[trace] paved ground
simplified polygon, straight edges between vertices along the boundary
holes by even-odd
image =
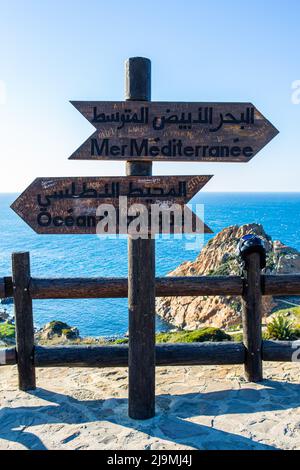
[[[166,368],[157,368],[157,414],[155,418],[144,422],[133,421],[127,417],[127,369],[96,369],[62,368],[38,369],[38,388],[35,392],[27,393],[17,391],[16,367],[0,367],[0,449],[188,449],[300,449],[300,363],[265,363],[265,381],[258,385],[246,383],[243,377],[243,369],[239,366],[202,366]]]

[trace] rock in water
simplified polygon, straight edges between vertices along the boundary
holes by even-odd
[[[210,240],[193,262],[185,262],[167,275],[172,276],[223,275],[238,275],[240,271],[240,260],[236,253],[236,248],[241,237],[248,233],[256,234],[264,240],[267,253],[267,264],[265,272],[272,274],[284,274],[300,272],[300,253],[296,250],[285,245],[279,241],[273,241],[260,224],[247,224],[240,226],[231,226],[224,229]],[[227,296],[203,297],[163,297],[157,300],[157,313],[166,321],[179,328],[192,329],[211,325],[221,328],[227,327],[241,323],[241,301],[239,297]],[[269,296],[263,296],[263,315],[269,315],[276,306],[276,299]]]
[[[79,338],[79,331],[76,327],[72,327],[65,323],[60,321],[52,321],[46,324],[42,329],[37,332],[36,337],[39,341],[50,340],[54,339],[56,337],[60,337],[63,339],[75,339]]]

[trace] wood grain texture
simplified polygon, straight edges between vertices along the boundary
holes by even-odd
[[[13,295],[13,291],[12,278],[11,276],[7,276],[7,277],[0,278],[0,299],[4,299],[11,298]]]
[[[37,178],[17,199],[10,207],[36,232],[42,234],[91,234],[100,233],[125,234],[136,226],[132,223],[139,214],[139,206],[133,207],[138,204],[145,208],[147,212],[145,232],[162,233],[177,232],[182,230],[187,232],[194,231],[200,233],[211,233],[210,229],[193,214],[191,228],[188,224],[187,220],[183,219],[185,204],[211,179],[212,175],[184,176],[147,176],[143,173],[139,176],[113,177],[73,177],[51,178]],[[175,215],[170,224],[163,224],[159,219],[164,212],[168,213],[172,206],[180,210],[180,220],[176,222]],[[158,218],[155,226],[155,213]],[[106,218],[109,212],[111,219]]]
[[[148,102],[135,100],[130,102],[72,101],[73,105],[97,130],[71,155],[70,159],[127,160],[185,161],[230,162],[247,162],[271,140],[277,135],[278,131],[251,103],[177,102]],[[134,96],[131,88],[129,96]]]
[[[30,287],[30,293],[33,299],[41,299],[102,298],[126,298],[128,295],[128,282],[126,278],[60,278],[54,279],[31,278]],[[159,277],[155,279],[156,293],[156,297],[173,296],[200,296],[204,295],[208,296],[221,295],[242,295],[243,291],[243,283],[241,277],[237,276],[199,276],[197,277],[187,276],[185,277]]]
[[[151,62],[148,58],[140,57],[133,57],[126,60],[125,65],[125,100],[136,101],[136,100],[143,101],[151,101]]]
[[[136,239],[129,235],[128,240],[128,293],[129,327],[128,378],[128,412],[130,417],[134,419],[149,419],[155,415],[155,239]],[[149,59],[139,58],[130,58],[126,63],[125,67],[126,73],[125,96],[131,100],[140,99],[142,94],[145,103],[151,100],[151,64]],[[152,173],[152,164],[141,162],[126,162],[126,176],[150,177]],[[128,106],[135,102],[127,101]]]
[[[275,275],[262,275],[262,291],[263,295],[274,295],[272,296],[281,295],[300,295],[300,274],[277,274]]]
[[[32,299],[48,299],[55,298],[59,299],[78,298],[126,298],[128,293],[128,282],[126,278],[116,278],[101,277],[97,278],[31,278],[29,288]],[[243,279],[239,276],[198,276],[170,277],[156,277],[156,297],[173,296],[194,296],[235,295],[239,296],[243,294]],[[262,295],[300,295],[300,275],[265,275],[261,275],[262,287]],[[12,281],[11,277],[0,278],[0,298],[9,298],[13,296]]]
[[[147,419],[155,415],[155,410],[155,300],[155,240],[135,239],[128,238],[128,296],[129,318],[129,416],[135,419]]]
[[[77,345],[75,346],[58,346],[48,347],[36,346],[34,354],[35,359],[34,363],[38,367],[128,367],[128,345],[106,346],[95,346]],[[217,365],[240,364],[244,363],[246,350],[243,343],[218,343],[208,342],[204,343],[173,344],[169,343],[156,345],[156,365],[161,366],[209,365]],[[299,349],[297,341],[262,341],[262,357],[263,361],[279,362],[290,362],[299,357]],[[1,351],[4,360],[0,361],[0,366],[17,364],[16,348],[3,348]]]
[[[10,365],[14,365],[17,364],[17,359],[16,348],[14,347],[8,347],[6,348],[0,348],[0,366]]]
[[[262,341],[262,358],[264,361],[285,362],[294,362],[298,361],[300,367],[300,354],[299,341]]]
[[[37,367],[63,367],[67,366],[80,367],[128,367],[128,345],[104,346],[83,346],[61,346],[45,347],[37,346],[35,350],[35,363]],[[159,344],[155,346],[156,354],[156,365],[163,366],[197,365],[232,364],[242,364],[244,360],[245,349],[243,343],[223,342],[219,343],[209,342],[204,343],[176,344]]]
[[[262,310],[261,272],[260,261],[260,253],[249,253],[245,261],[245,270],[244,268],[245,283],[242,304],[243,340],[246,348],[245,367],[245,373],[247,380],[254,382],[258,382],[263,379],[262,370],[262,354],[261,350],[262,344],[262,332],[261,328]]]
[[[23,253],[12,253],[13,292],[15,312],[16,342],[16,348],[18,364],[18,369],[19,389],[25,391],[35,389],[36,385],[34,362],[33,356],[34,346],[34,331],[33,322],[32,301],[29,290],[30,276],[30,265],[29,252]]]

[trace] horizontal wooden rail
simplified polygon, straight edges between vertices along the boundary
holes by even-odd
[[[128,345],[119,345],[117,346],[77,346],[51,347],[47,348],[43,347],[36,347],[35,354],[35,365],[43,367],[52,366],[67,366],[69,365],[81,367],[119,367],[128,365]],[[171,366],[188,365],[232,364],[244,364],[244,347],[242,343],[212,343],[168,344],[156,345],[156,365],[160,366],[167,365]]]
[[[13,365],[17,364],[17,360],[16,349],[15,347],[11,347],[9,348],[0,348],[0,366],[3,365]]]
[[[102,346],[70,345],[72,346],[56,346],[48,347],[36,346],[34,356],[35,366],[40,367],[127,367],[128,363],[128,345]],[[156,366],[204,365],[222,365],[243,364],[245,360],[245,348],[243,343],[229,342],[203,342],[205,343],[170,344],[169,343],[156,345]],[[263,341],[262,350],[262,358],[264,361],[285,362],[290,362],[300,358],[300,353],[296,358],[299,347],[299,343],[295,341]],[[13,365],[17,363],[17,359],[15,348],[7,348],[5,349],[0,349],[0,365]]]
[[[32,298],[37,299],[65,299],[88,298],[123,298],[127,297],[127,278],[76,278],[44,279],[31,278],[30,291]]]
[[[127,278],[106,278],[52,278],[47,279],[39,278],[32,278],[29,287],[32,299],[57,299],[96,298],[126,298],[128,286]],[[239,296],[243,294],[243,279],[239,276],[194,276],[174,277],[156,277],[156,297],[171,296],[200,296],[233,295]],[[289,274],[285,275],[262,275],[262,295],[300,295],[300,274]],[[12,281],[11,277],[0,278],[0,298],[5,298],[12,297],[13,293]]]
[[[262,348],[262,357],[264,361],[279,362],[284,362],[299,361],[298,364],[300,365],[300,341],[263,341]]]
[[[0,298],[2,299],[9,298],[13,296],[13,288],[12,277],[2,277],[4,278],[0,278]]]
[[[282,275],[276,274],[278,275],[262,275],[262,293],[265,295],[270,295],[274,296],[279,295],[300,295],[300,274],[288,274]]]
[[[38,299],[69,298],[114,298],[127,297],[127,292],[128,286],[126,278],[84,278],[62,279],[39,279],[31,278],[30,291],[32,298]],[[156,278],[156,297],[169,296],[190,296],[213,295],[241,295],[243,287],[242,280],[239,276],[220,276],[210,277],[206,276],[192,277],[168,277]]]
[[[62,367],[66,366],[89,367],[127,367],[128,363],[128,345],[122,345],[100,346],[92,345],[72,345],[68,346],[52,346],[48,347],[36,346],[34,350],[34,362],[36,367]],[[161,366],[166,365],[172,366],[185,365],[236,364],[243,364],[245,352],[244,347],[242,343],[226,342],[206,342],[208,343],[170,344],[162,344],[156,345],[156,364]],[[2,361],[2,365],[10,365],[18,363],[14,348],[0,349],[6,361]]]
[[[200,276],[196,277],[188,276],[182,277],[166,277],[156,278],[156,296],[160,297],[167,296],[203,296],[226,295],[241,295],[243,290],[243,282],[240,276]]]

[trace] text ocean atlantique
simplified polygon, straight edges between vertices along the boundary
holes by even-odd
[[[171,139],[163,143],[160,142],[160,138],[150,139],[136,139],[134,138],[128,139],[129,143],[120,145],[110,144],[110,138],[101,139],[97,138],[91,138],[91,156],[95,156],[114,157],[121,156],[125,158],[129,156],[134,157],[140,157],[147,156],[154,157],[160,155],[168,157],[200,157],[204,159],[216,158],[237,157],[243,156],[249,158],[253,156],[254,152],[252,146],[224,145],[185,145],[181,139]]]

